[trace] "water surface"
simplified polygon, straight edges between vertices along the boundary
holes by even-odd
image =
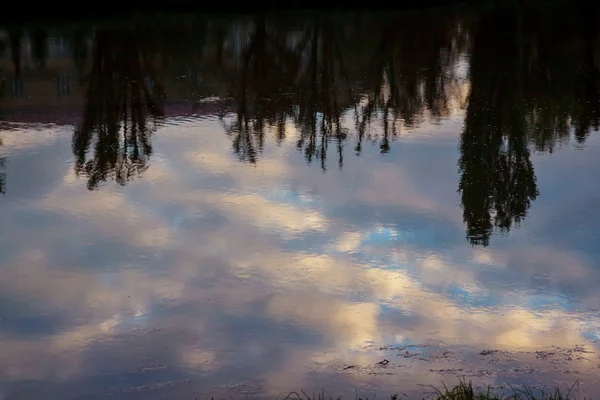
[[[569,385],[579,379],[583,393],[597,393],[600,370],[598,355],[600,304],[598,153],[600,149],[600,42],[597,7],[579,9],[432,10],[373,14],[166,15],[63,25],[5,26],[1,34],[0,170],[0,398],[131,399],[235,397],[272,398],[290,390],[327,391],[334,396],[387,396],[391,391],[419,398],[428,385],[468,378],[480,385]]]

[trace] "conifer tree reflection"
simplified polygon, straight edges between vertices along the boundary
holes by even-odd
[[[471,89],[464,129],[461,136],[460,180],[459,189],[468,238],[472,244],[488,245],[493,229],[508,232],[513,224],[520,224],[538,193],[535,174],[530,158],[530,143],[539,151],[552,151],[557,143],[567,140],[572,132],[577,142],[583,143],[592,130],[598,130],[600,123],[600,76],[596,46],[598,30],[597,25],[589,23],[598,16],[598,5],[582,8],[581,13],[565,18],[569,14],[558,8],[545,14],[540,11],[530,12],[516,8],[484,14],[475,28],[470,66]]]
[[[151,47],[152,41],[150,36],[140,34],[133,30],[103,30],[95,34],[92,55],[91,69],[86,78],[88,87],[83,121],[76,129],[73,136],[72,144],[75,157],[75,171],[77,175],[84,174],[88,177],[88,189],[93,190],[102,182],[113,178],[119,185],[124,185],[131,179],[148,168],[148,160],[152,153],[151,136],[154,129],[153,125],[164,115],[164,86],[156,74],[156,48]],[[92,157],[87,160],[87,153],[93,143]]]
[[[464,129],[461,136],[461,156],[459,163],[461,174],[459,185],[464,221],[467,227],[467,237],[473,245],[488,245],[494,228],[508,233],[513,223],[519,223],[525,216],[531,204],[538,194],[535,176],[527,143],[527,122],[523,88],[519,80],[519,74],[523,60],[519,55],[520,20],[512,13],[482,17],[475,34],[471,56],[470,72],[471,86]],[[498,39],[499,32],[505,33]]]

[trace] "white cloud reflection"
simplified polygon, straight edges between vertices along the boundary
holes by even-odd
[[[17,302],[10,313],[15,318],[0,334],[0,378],[5,386],[22,379],[70,382],[89,378],[112,369],[102,363],[119,362],[116,372],[157,360],[172,371],[182,368],[189,373],[215,374],[210,383],[216,387],[240,374],[259,376],[266,392],[274,393],[292,385],[313,385],[316,370],[332,382],[340,378],[358,386],[374,381],[393,389],[401,385],[440,382],[430,363],[415,363],[392,376],[331,372],[334,365],[373,365],[382,356],[368,347],[395,343],[437,343],[448,348],[496,349],[514,352],[536,350],[550,346],[570,347],[583,344],[593,350],[588,333],[599,316],[565,303],[576,302],[590,306],[597,302],[598,272],[581,256],[542,244],[515,243],[495,249],[479,249],[434,238],[397,222],[409,217],[421,221],[430,220],[462,237],[462,220],[455,200],[455,182],[445,177],[456,158],[443,156],[420,174],[410,166],[410,157],[382,165],[378,159],[347,161],[348,173],[315,174],[288,145],[269,150],[255,167],[241,163],[228,153],[230,143],[217,126],[205,121],[199,126],[191,122],[166,127],[157,133],[155,160],[142,178],[121,189],[107,185],[94,192],[87,191],[84,180],[75,178],[69,165],[64,165],[54,185],[35,199],[1,211],[12,218],[11,235],[20,239],[9,248],[5,237],[0,287],[6,299]],[[50,318],[53,327],[28,336],[19,331],[30,322],[19,314]],[[544,290],[563,297],[565,304],[552,303],[539,306],[532,299]],[[40,223],[16,225],[20,217],[42,214],[53,218]],[[583,372],[593,370],[598,362],[591,358],[576,365]],[[553,282],[543,287],[532,284],[542,274],[551,274]],[[384,220],[383,206],[393,211],[398,220]],[[11,170],[12,179],[18,182],[20,170]],[[39,180],[47,179],[48,171],[39,171]],[[360,210],[343,207],[347,204],[361,206]],[[547,371],[544,377],[563,372]],[[429,151],[425,141],[421,152]]]

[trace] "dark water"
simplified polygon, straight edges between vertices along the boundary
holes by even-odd
[[[480,384],[568,385],[578,380],[583,394],[597,393],[599,386],[600,185],[600,29],[598,8],[438,10],[369,14],[265,14],[241,16],[160,15],[87,23],[4,27],[1,37],[0,160],[0,399],[59,399],[272,398],[291,390],[327,390],[329,394],[385,396],[392,392],[421,397],[428,384],[453,383],[461,376]]]

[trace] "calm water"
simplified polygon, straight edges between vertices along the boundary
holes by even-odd
[[[290,390],[326,390],[333,395],[386,397],[392,391],[420,397],[430,384],[453,383],[461,376],[483,385],[526,383],[539,386],[579,382],[587,395],[600,389],[600,294],[600,185],[600,30],[598,9],[431,10],[427,12],[323,15],[313,14],[228,16],[168,15],[56,26],[4,27],[1,36],[0,160],[0,399],[113,399],[271,398]]]

